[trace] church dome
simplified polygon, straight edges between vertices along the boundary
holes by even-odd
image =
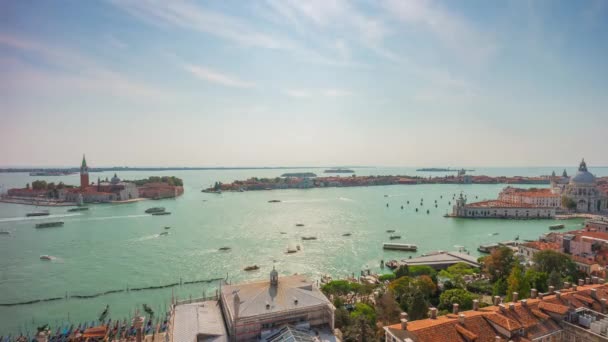
[[[595,176],[588,171],[587,168],[584,158],[580,164],[579,169],[575,176],[570,180],[570,183],[575,184],[594,184],[595,182]]]
[[[120,178],[118,178],[116,173],[115,173],[111,180],[112,185],[113,184],[116,184],[120,182]]]

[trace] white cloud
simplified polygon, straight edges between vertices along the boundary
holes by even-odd
[[[186,70],[198,78],[214,83],[230,87],[245,88],[251,88],[256,85],[253,83],[241,80],[236,77],[229,75],[223,73],[206,67],[186,64],[182,67]]]
[[[311,96],[311,94],[309,91],[301,89],[286,89],[288,90],[284,90],[284,93],[289,96],[291,97],[302,98],[306,98]]]
[[[479,62],[483,62],[497,51],[497,44],[487,35],[478,30],[465,18],[455,13],[451,12],[430,0],[385,0],[383,3],[386,10],[400,20],[406,23],[423,27],[431,32],[446,46],[453,51],[460,55],[463,59],[467,59],[474,63]]]
[[[352,95],[352,92],[342,89],[326,89],[322,92],[324,96],[331,97],[339,97],[348,96]]]
[[[111,34],[106,34],[104,37],[108,44],[112,47],[120,49],[124,49],[128,47],[128,45],[124,42],[113,35]]]

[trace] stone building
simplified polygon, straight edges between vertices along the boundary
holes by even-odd
[[[598,213],[602,211],[608,211],[608,197],[597,185],[596,177],[588,171],[586,163],[583,158],[580,164],[577,173],[568,180],[568,184],[563,184],[564,177],[560,180],[552,181],[553,192],[559,195],[573,200],[576,204],[576,211],[583,212]]]
[[[497,200],[484,201],[467,204],[467,200],[461,194],[453,208],[452,215],[453,217],[476,218],[498,218],[521,219],[549,219],[555,217],[556,211],[556,207],[546,207],[523,203],[514,203]]]

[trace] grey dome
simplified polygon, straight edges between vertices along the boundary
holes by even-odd
[[[570,182],[576,184],[591,184],[595,183],[595,176],[589,172],[587,171],[579,171],[571,180]]]

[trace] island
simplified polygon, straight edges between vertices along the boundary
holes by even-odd
[[[421,171],[426,172],[459,172],[466,171],[471,172],[476,170],[468,169],[460,169],[442,168],[421,168],[416,170],[416,171],[421,172]]]
[[[85,158],[83,157],[80,173],[80,186],[69,185],[62,182],[47,182],[43,180],[37,180],[26,184],[24,188],[13,188],[8,190],[6,194],[1,197],[0,201],[10,203],[26,204],[46,206],[72,206],[87,203],[123,203],[136,201],[144,199],[157,199],[178,197],[183,194],[183,181],[179,178],[172,176],[160,177],[156,176],[132,181],[121,180],[116,173],[111,179],[102,180],[98,177],[96,182],[90,182],[89,177],[89,171]]]
[[[523,177],[519,176],[509,177],[502,176],[494,177],[486,176],[454,175],[439,177],[427,177],[400,175],[356,176],[354,174],[350,176],[333,176],[310,178],[306,177],[268,178],[260,178],[254,177],[244,180],[236,180],[228,184],[217,182],[211,187],[202,191],[219,193],[223,191],[237,191],[239,192],[257,190],[292,189],[320,188],[325,187],[346,187],[369,186],[392,185],[438,184],[550,184],[550,178],[546,177]]]
[[[335,169],[328,169],[323,172],[325,173],[354,173],[354,171],[349,169],[346,169],[339,168]]]
[[[318,176],[314,173],[310,172],[303,172],[299,173],[285,173],[280,176],[283,177],[290,177],[305,178],[316,177]]]

